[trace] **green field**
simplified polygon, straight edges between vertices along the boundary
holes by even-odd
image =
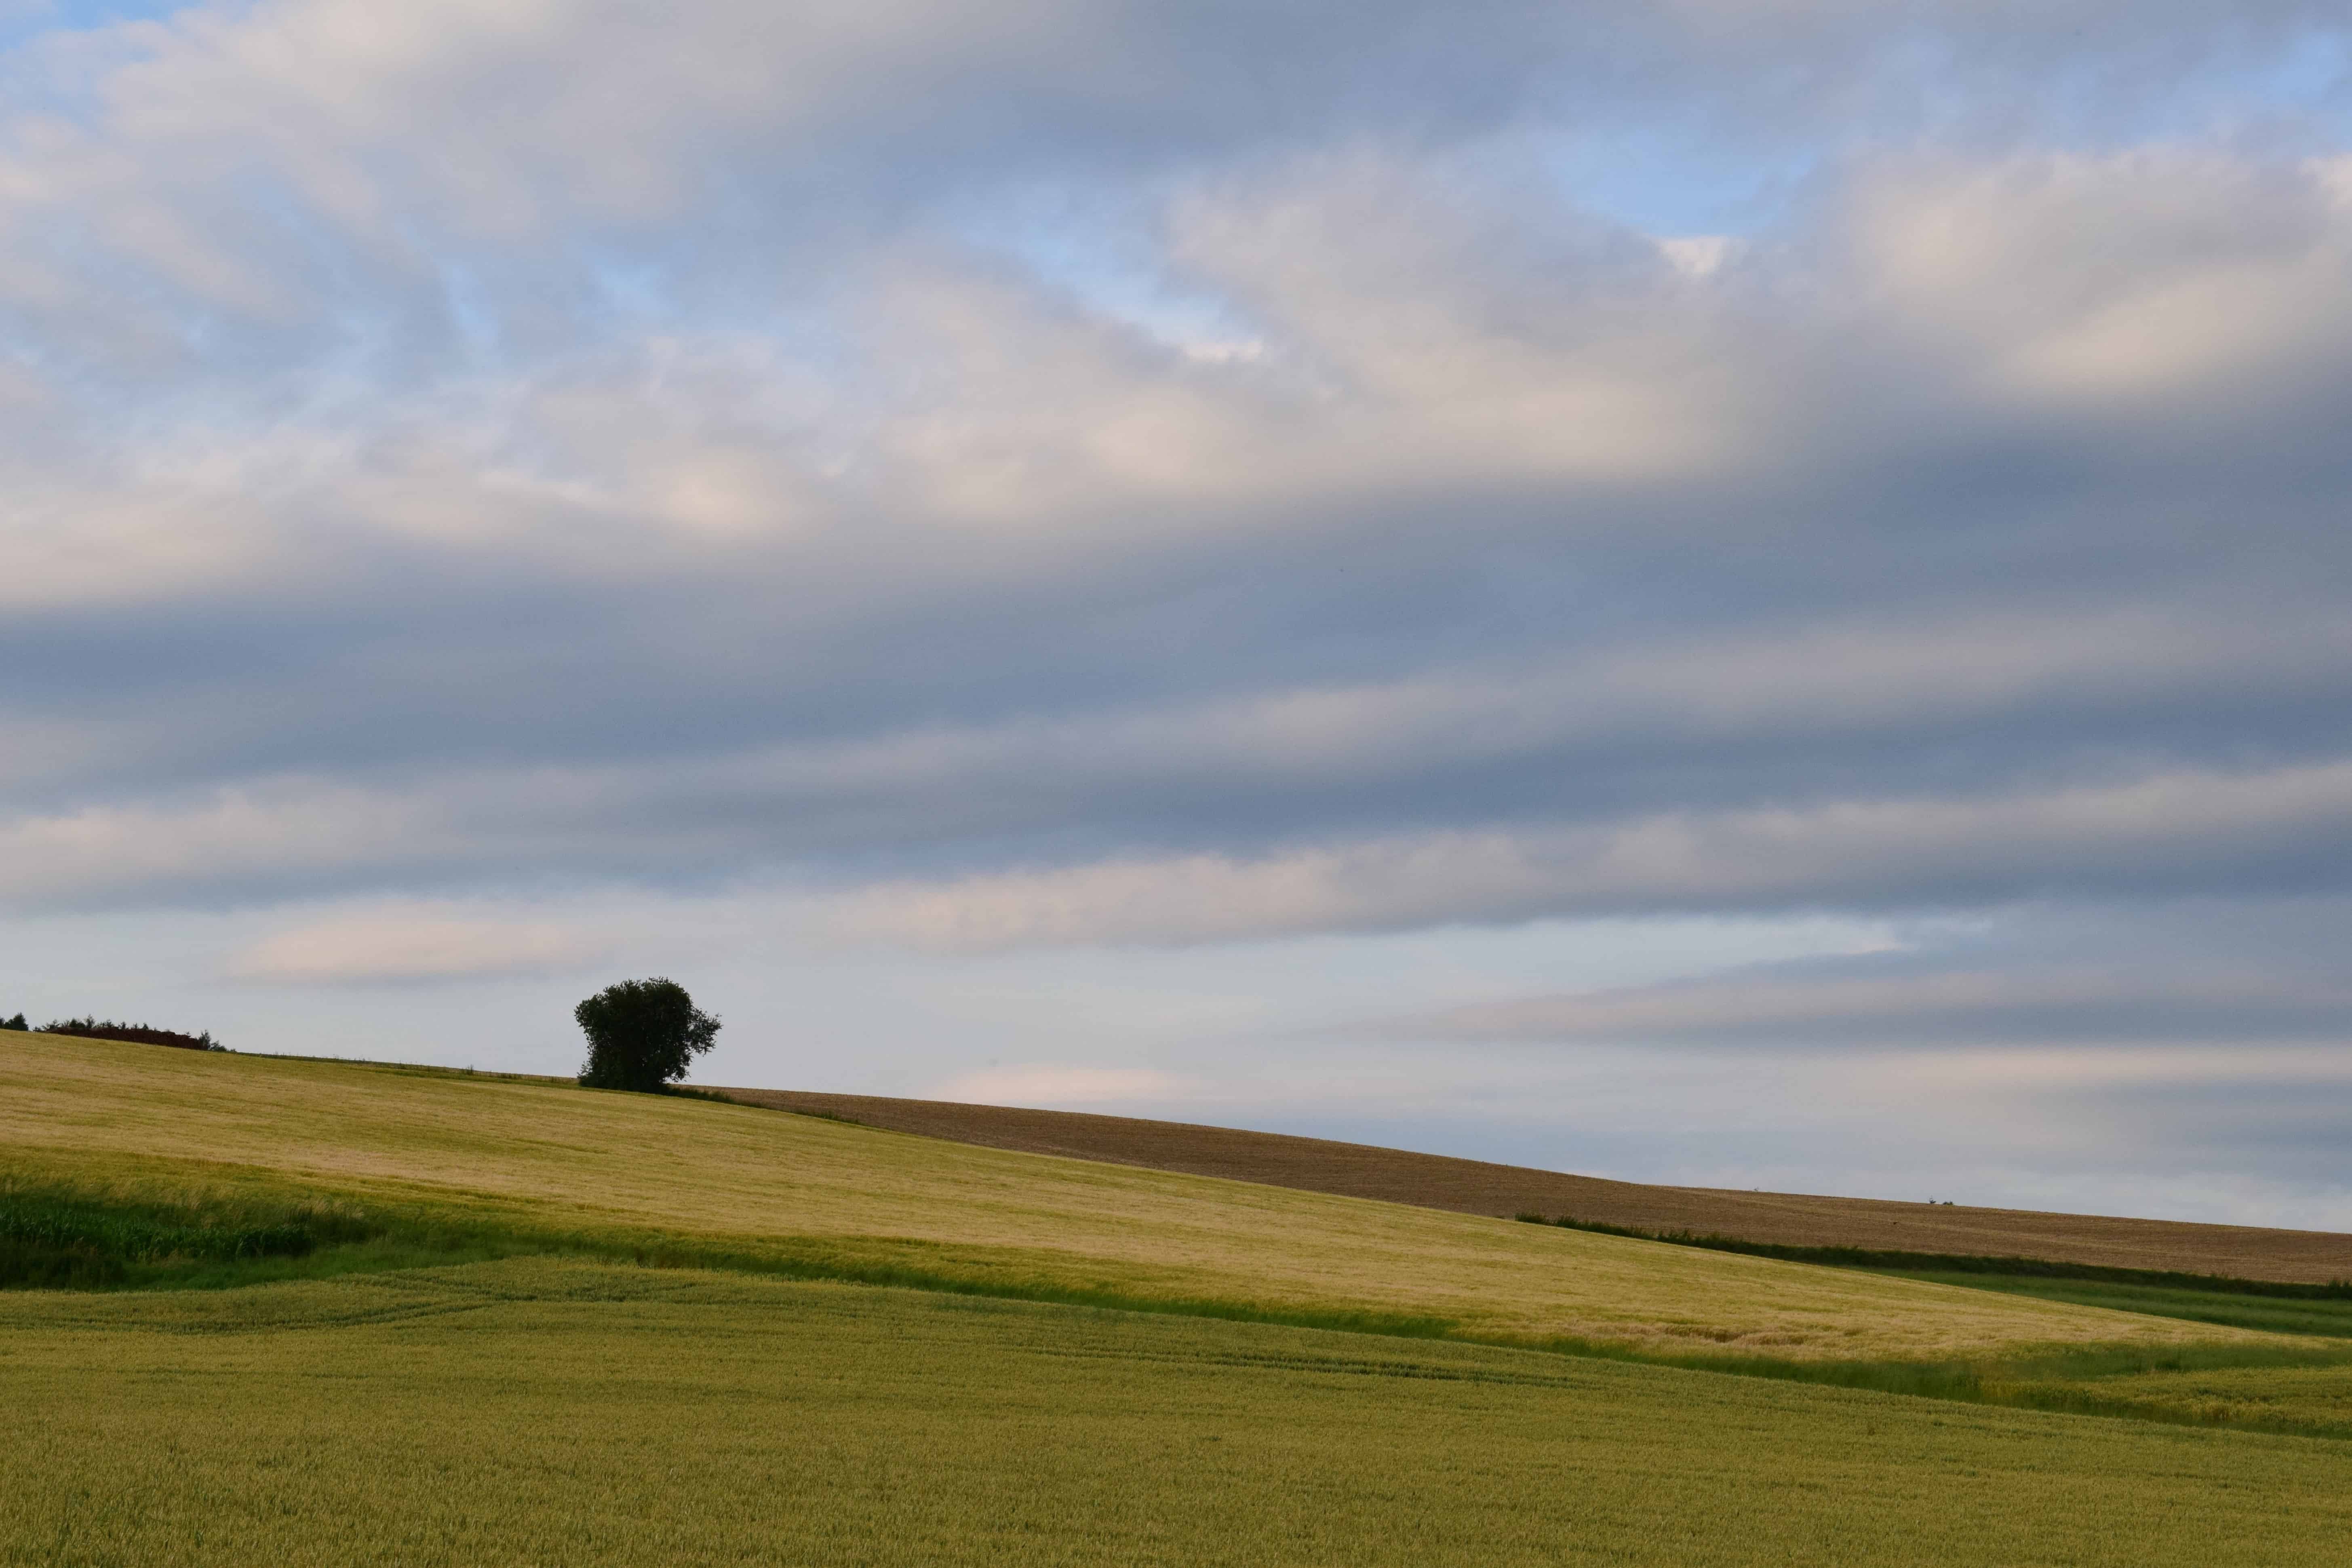
[[[2352,1283],[2313,1284],[1995,1257],[1948,1257],[1918,1252],[1893,1252],[1853,1247],[1786,1245],[1685,1231],[1649,1232],[1563,1217],[1520,1214],[1519,1221],[1738,1255],[1762,1257],[2017,1296],[2286,1335],[2352,1340]]]
[[[0,1296],[0,1563],[29,1564],[2116,1564],[2315,1563],[2337,1561],[2352,1521],[2352,1458],[2337,1443],[1993,1409],[1517,1351],[708,1273],[514,1259],[488,1265],[204,1292]]]
[[[1819,1362],[2000,1356],[2068,1343],[2159,1348],[2242,1340],[2233,1329],[1250,1184],[958,1144],[743,1106],[358,1064],[255,1058],[17,1034],[0,1043],[0,1175],[134,1191],[157,1186],[259,1196],[320,1195],[362,1207],[436,1212],[450,1228],[518,1227],[604,1247],[831,1275],[1101,1300],[1182,1301],[1320,1319],[1345,1313],[1419,1321],[1491,1340],[1594,1342],[1660,1354],[1732,1354]]]
[[[2337,1562],[2352,1515],[2352,1344],[2183,1319],[2147,1300],[2061,1300],[1429,1210],[955,1144],[753,1108],[430,1070],[215,1055],[0,1035],[0,1279],[74,1286],[0,1294],[0,1564],[556,1564],[2312,1563]]]
[[[2302,1300],[2223,1289],[2124,1284],[2029,1277],[1906,1270],[1901,1277],[2078,1304],[2294,1335],[2352,1339],[2352,1300]]]

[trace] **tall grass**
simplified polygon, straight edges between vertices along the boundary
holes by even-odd
[[[179,1201],[135,1201],[57,1184],[0,1182],[0,1288],[47,1287],[88,1289],[132,1284],[166,1284],[220,1266],[306,1258],[325,1246],[362,1242],[376,1232],[355,1215],[320,1205],[262,1205],[200,1196]]]

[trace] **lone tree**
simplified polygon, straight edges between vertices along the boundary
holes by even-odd
[[[721,1022],[696,1007],[685,988],[667,978],[619,982],[579,1004],[573,1013],[589,1043],[589,1054],[577,1080],[584,1087],[656,1092],[687,1074],[692,1058],[711,1048]]]

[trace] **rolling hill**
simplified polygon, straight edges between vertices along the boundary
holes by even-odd
[[[2008,1355],[2053,1344],[2168,1345],[2233,1341],[2225,1328],[1525,1225],[1496,1218],[1181,1173],[970,1145],[730,1103],[581,1090],[565,1085],[356,1064],[176,1051],[25,1034],[0,1046],[0,1146],[18,1178],[326,1194],[356,1205],[427,1205],[457,1224],[522,1226],[611,1247],[659,1245],[837,1277],[917,1279],[972,1289],[1209,1305],[1261,1312],[1369,1314],[1499,1342],[1585,1341],[1654,1352],[1745,1353],[1793,1361]]]
[[[315,1229],[320,1247],[192,1266],[111,1289],[0,1292],[0,1568],[352,1568],[808,1564],[812,1567],[1479,1568],[1544,1565],[2152,1568],[2333,1562],[2352,1519],[2342,1468],[2352,1429],[2352,1351],[2335,1343],[1517,1223],[1486,1215],[944,1139],[744,1105],[429,1068],[225,1055],[0,1034],[0,1263],[26,1238],[163,1236],[168,1248]]]
[[[2032,1258],[2124,1268],[2224,1275],[2248,1279],[2313,1283],[2352,1279],[2352,1234],[1638,1184],[1318,1139],[1126,1117],[929,1100],[754,1089],[717,1091],[749,1104],[849,1118],[867,1125],[989,1147],[1120,1163],[1470,1214],[1503,1216],[1530,1212],[1655,1232],[1690,1231],[1796,1247],[1834,1247]]]

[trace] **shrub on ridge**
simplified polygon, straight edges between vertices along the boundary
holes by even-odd
[[[687,1074],[693,1057],[711,1048],[721,1022],[696,1007],[685,988],[667,978],[620,982],[577,1005],[573,1015],[589,1041],[589,1054],[577,1079],[583,1087],[658,1092]]]

